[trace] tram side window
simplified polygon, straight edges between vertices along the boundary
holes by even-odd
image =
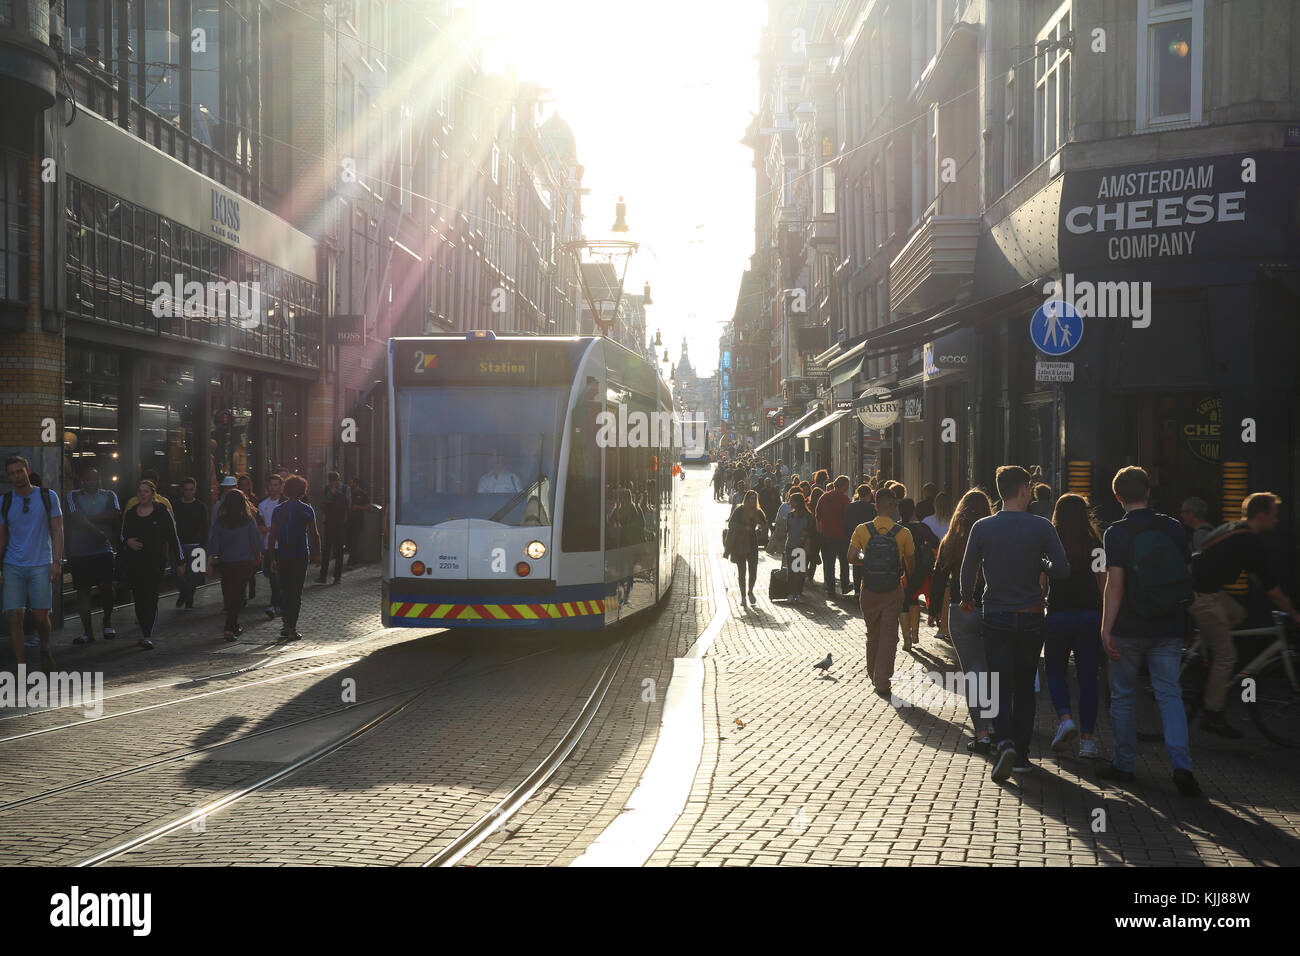
[[[650,414],[654,407],[650,401],[633,393],[628,403],[627,421],[631,423],[617,447],[606,448],[606,548],[628,547],[653,540],[657,532],[659,508],[658,468],[666,464],[659,438],[654,431],[655,418]],[[638,419],[642,430],[636,431]]]
[[[566,552],[590,552],[600,550],[600,473],[601,459],[596,440],[599,414],[601,410],[598,380],[589,376],[584,396],[575,405],[570,421],[570,451],[566,482],[561,547]]]

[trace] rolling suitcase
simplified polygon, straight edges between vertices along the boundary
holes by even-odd
[[[776,568],[771,571],[769,581],[768,594],[769,600],[780,600],[787,599],[789,594],[789,583],[786,570],[782,568]]]

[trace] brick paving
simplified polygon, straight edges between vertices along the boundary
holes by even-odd
[[[685,811],[650,860],[650,865],[1178,865],[1293,865],[1300,862],[1300,768],[1292,753],[1266,742],[1249,727],[1244,741],[1229,742],[1192,730],[1194,769],[1208,798],[1197,802],[1181,798],[1173,787],[1162,743],[1138,743],[1137,784],[1130,789],[1102,788],[1095,779],[1096,762],[1049,755],[1054,716],[1043,680],[1032,758],[1038,769],[1002,787],[990,780],[988,760],[966,753],[968,719],[964,702],[950,695],[930,707],[897,708],[873,695],[865,671],[865,633],[852,598],[825,599],[811,586],[802,606],[767,601],[764,584],[775,559],[762,556],[758,608],[744,612],[735,606],[735,584],[730,587],[734,610],[705,661],[705,752]],[[952,648],[928,628],[916,653],[898,652],[897,671],[905,674],[956,668]],[[833,680],[819,678],[811,666],[829,651],[834,654]],[[1097,732],[1104,751],[1112,736],[1104,707]],[[726,508],[710,505],[709,524],[720,527]]]

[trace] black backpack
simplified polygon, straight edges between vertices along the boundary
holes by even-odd
[[[1177,545],[1164,529],[1157,525],[1135,531],[1133,535],[1131,565],[1126,571],[1126,586],[1134,612],[1140,617],[1149,619],[1167,617],[1189,607],[1194,597],[1192,577]]]
[[[873,522],[866,523],[869,537],[865,549],[863,584],[866,588],[874,593],[887,593],[898,588],[902,570],[901,554],[896,537],[902,526],[896,523],[884,534],[877,532]]]

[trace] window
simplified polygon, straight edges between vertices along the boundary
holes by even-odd
[[[897,227],[896,218],[897,193],[896,166],[895,156],[897,145],[891,142],[886,148],[885,157],[885,185],[886,237],[891,238],[895,235]]]
[[[832,215],[836,213],[835,170],[832,165],[824,165],[822,169],[822,191],[820,212],[825,215]]]
[[[936,0],[913,0],[912,9],[912,43],[911,82],[913,86],[919,81],[926,68],[935,55],[937,39],[936,14]]]
[[[871,201],[873,216],[874,249],[880,247],[886,240],[886,212],[885,208],[887,200],[885,186],[884,169],[882,159],[878,157],[872,165],[872,191]]]
[[[499,177],[500,155],[499,148],[493,144],[491,152],[491,179],[494,184],[499,183]]]
[[[1203,30],[1204,26],[1203,0],[1139,0],[1138,20],[1139,36],[1137,55],[1137,124],[1139,129],[1161,124],[1200,122],[1202,105]]]
[[[0,156],[0,226],[3,232],[0,236],[0,299],[25,302],[28,297],[28,260],[29,250],[28,227],[28,172],[24,154],[6,148]]]
[[[1005,118],[1003,132],[1003,192],[1007,191],[1018,180],[1017,146],[1015,123],[1016,92],[1014,71],[1009,71],[1005,88]]]
[[[1059,150],[1068,138],[1070,127],[1070,52],[1059,44],[1070,31],[1070,6],[1067,0],[1053,15],[1038,36],[1034,63],[1035,77],[1035,164],[1042,162]]]
[[[871,111],[873,116],[882,108],[884,100],[883,46],[880,29],[875,29],[870,37],[868,64],[870,68],[870,77]]]

